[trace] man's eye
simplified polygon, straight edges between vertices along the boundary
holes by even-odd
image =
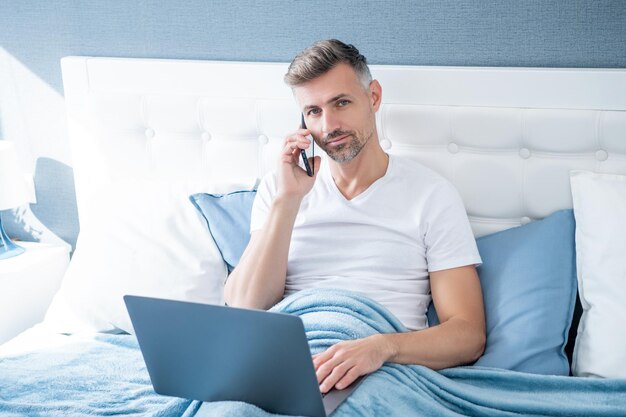
[[[348,104],[349,102],[349,100],[347,100],[343,99],[345,100],[340,100],[338,103],[339,106],[342,107]]]
[[[307,114],[309,115],[314,114],[318,114],[320,109],[311,109]]]

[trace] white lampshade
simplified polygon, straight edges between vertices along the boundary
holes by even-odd
[[[29,196],[27,184],[16,153],[13,143],[5,140],[0,140],[0,210],[4,210],[14,208],[23,205],[29,201]]]

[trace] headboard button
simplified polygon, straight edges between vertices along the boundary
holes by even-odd
[[[595,156],[598,161],[606,161],[608,158],[608,153],[604,150],[598,150],[597,152],[596,150]]]
[[[380,144],[383,150],[387,150],[391,148],[392,146],[392,145],[391,141],[387,139],[384,139],[380,141]]]
[[[528,159],[531,155],[531,151],[527,148],[521,148],[519,151],[519,156],[524,159]]]
[[[208,132],[203,132],[201,136],[201,139],[205,142],[207,142],[211,140],[211,134]]]
[[[150,139],[154,137],[155,135],[155,133],[154,129],[150,128],[146,128],[145,133],[146,138]]]
[[[265,135],[260,135],[258,138],[258,142],[262,145],[264,145],[268,143],[269,141],[268,137]]]
[[[459,152],[459,146],[455,143],[449,143],[447,147],[448,151],[453,154],[455,154]]]

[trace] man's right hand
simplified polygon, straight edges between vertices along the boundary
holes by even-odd
[[[224,288],[224,299],[229,306],[245,308],[268,309],[284,296],[288,255],[292,232],[301,201],[313,186],[322,159],[318,156],[314,158],[315,168],[313,177],[309,177],[304,169],[299,166],[300,150],[312,146],[306,136],[311,132],[307,129],[300,129],[285,138],[279,161],[277,176],[277,191],[263,227],[252,232],[250,240],[237,266],[229,276]],[[310,157],[309,162],[313,162]]]
[[[313,176],[309,177],[304,169],[299,166],[300,150],[309,148],[311,145],[310,141],[305,137],[311,133],[308,129],[299,129],[286,137],[279,161],[277,184],[277,196],[283,196],[289,198],[296,198],[300,200],[311,190],[315,181],[321,162],[321,156],[316,156],[313,158],[309,158],[309,163],[315,166]]]

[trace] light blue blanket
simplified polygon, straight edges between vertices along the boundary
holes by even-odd
[[[68,343],[63,346],[16,355],[0,357],[0,416],[56,417],[101,416],[117,415],[150,417],[189,417],[195,414],[201,403],[159,395],[154,392],[136,341],[135,336],[101,334],[92,339],[68,335]]]
[[[476,367],[459,367],[436,372],[422,366],[387,364],[378,371],[370,375],[348,399],[333,413],[332,417],[377,416],[546,416],[626,416],[626,380],[607,380],[535,375],[497,369]],[[271,310],[299,315],[303,320],[312,353],[318,353],[338,341],[364,337],[372,334],[405,331],[405,327],[387,310],[368,298],[346,291],[327,289],[317,289],[300,292],[284,300]],[[216,416],[265,417],[270,415],[250,405],[239,403],[204,403],[197,416]]]
[[[104,416],[117,415],[167,417],[215,416],[268,417],[272,415],[252,405],[234,402],[202,403],[157,395],[153,391],[134,337],[127,335],[103,335],[91,341],[81,340],[63,347],[13,356],[0,357],[0,416]],[[352,416],[450,416],[469,415],[492,416],[626,416],[626,380],[606,380],[532,375],[488,368],[463,367],[434,372],[424,367],[388,364],[366,379],[354,393],[333,413],[333,417]],[[338,341],[362,337],[379,332],[404,331],[403,325],[385,309],[368,299],[349,292],[322,289],[300,292],[278,304],[273,310],[299,315],[303,319],[313,354]]]

